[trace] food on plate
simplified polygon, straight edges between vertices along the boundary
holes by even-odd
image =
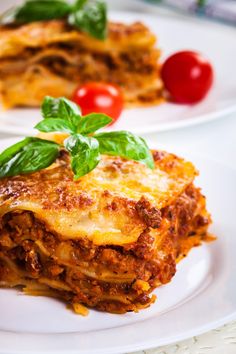
[[[156,37],[145,25],[140,22],[129,24],[106,21],[106,5],[101,6],[101,2],[93,1],[77,1],[73,8],[62,1],[55,1],[30,0],[12,15],[13,19],[5,22],[0,27],[0,79],[1,99],[5,108],[17,106],[39,106],[45,95],[51,95],[55,97],[64,96],[71,99],[76,89],[88,82],[105,82],[119,86],[126,106],[155,104],[163,100],[163,87],[159,71],[159,63],[160,51],[156,47]],[[63,3],[62,7],[57,3]]]
[[[201,101],[207,94],[213,83],[213,68],[209,61],[199,53],[192,51],[180,51],[170,56],[163,64],[161,72],[161,76],[166,89],[169,93],[174,102],[192,104]]]
[[[29,137],[5,150],[0,157],[0,286],[5,287],[21,286],[26,294],[36,295],[55,296],[65,300],[79,313],[86,314],[86,307],[114,313],[124,313],[128,311],[137,311],[147,307],[155,301],[155,295],[151,295],[155,288],[169,282],[176,272],[176,263],[188,254],[189,250],[208,238],[207,231],[211,218],[206,208],[206,201],[199,188],[194,185],[194,179],[198,172],[191,163],[170,153],[156,150],[150,151],[144,140],[126,131],[97,133],[96,130],[111,122],[107,116],[97,114],[95,121],[92,114],[82,117],[78,107],[73,103],[63,98],[57,99],[46,97],[42,106],[43,120],[35,127],[44,134],[44,139]]]
[[[140,137],[126,131],[104,132],[97,133],[97,130],[111,123],[112,119],[105,114],[97,113],[93,113],[83,116],[78,105],[71,101],[63,97],[57,99],[46,95],[41,108],[42,114],[44,119],[34,127],[41,132],[39,137],[27,137],[21,141],[7,149],[0,156],[0,177],[8,177],[30,173],[49,167],[57,158],[62,147],[69,153],[71,161],[71,167],[74,173],[74,178],[77,179],[92,171],[99,163],[101,159],[101,154],[105,154],[117,156],[138,161],[153,169],[154,163],[151,153],[145,141]],[[51,133],[50,138],[44,133]],[[58,136],[57,132],[61,132]]]
[[[122,111],[123,107],[123,99],[121,91],[119,87],[111,84],[94,82],[95,83],[88,83],[80,87],[76,90],[74,94],[73,99],[80,107],[83,114],[88,114],[93,112],[97,112],[104,113],[112,117],[113,124],[119,117]]]

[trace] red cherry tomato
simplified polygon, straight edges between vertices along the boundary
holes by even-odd
[[[175,102],[182,103],[196,103],[204,98],[212,85],[213,81],[213,69],[210,63],[199,53],[191,51],[181,51],[170,56],[163,64],[161,72],[162,79],[167,90]]]
[[[74,94],[73,99],[81,108],[83,116],[93,112],[106,114],[112,118],[113,118],[113,123],[117,120],[121,113],[123,108],[123,101],[122,94],[120,90],[117,86],[106,83],[92,82],[83,85],[76,90]]]

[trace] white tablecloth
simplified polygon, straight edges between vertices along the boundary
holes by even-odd
[[[236,354],[236,322],[225,325],[220,328],[212,330],[212,331],[202,335],[187,339],[187,340],[171,345],[161,347],[154,349],[137,352],[132,354]]]

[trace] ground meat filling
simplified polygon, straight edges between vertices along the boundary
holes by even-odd
[[[9,266],[5,260],[6,256],[19,270],[22,277],[40,281],[49,280],[49,284],[62,284],[66,290],[61,290],[61,296],[72,302],[79,302],[91,307],[110,312],[122,313],[128,311],[136,311],[140,308],[148,306],[154,299],[149,294],[157,286],[169,282],[176,272],[176,257],[187,252],[186,245],[186,239],[191,239],[188,249],[200,243],[201,237],[194,238],[197,228],[202,229],[202,237],[209,222],[208,218],[196,213],[199,198],[203,198],[199,190],[190,185],[186,190],[177,200],[174,206],[170,206],[160,210],[151,207],[149,202],[143,199],[136,203],[136,209],[140,217],[146,221],[147,227],[138,238],[137,242],[123,246],[97,246],[87,239],[67,240],[62,241],[58,235],[48,230],[45,224],[37,219],[33,213],[28,211],[17,211],[8,213],[3,217],[0,228],[0,284],[2,284],[10,271]],[[155,239],[150,232],[151,228],[159,228],[163,216],[169,220],[170,226],[160,253],[155,246]]]

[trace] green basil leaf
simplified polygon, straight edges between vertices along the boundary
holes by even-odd
[[[14,16],[14,20],[19,23],[27,23],[37,21],[57,19],[66,17],[70,13],[71,9],[71,5],[67,2],[62,0],[27,0],[23,5],[17,8]]]
[[[73,126],[73,132],[77,132],[77,127],[81,120],[81,112],[79,106],[75,103],[63,97],[58,98],[54,98],[49,96],[46,96],[42,104],[41,109],[42,114],[45,119],[52,118],[58,118],[63,119],[69,123],[72,128]]]
[[[89,0],[76,0],[73,6],[74,11],[75,11],[82,8],[87,2]]]
[[[144,139],[126,131],[115,131],[113,132],[109,132],[99,133],[93,136],[98,140],[100,153],[110,155],[123,157],[123,158],[135,160],[147,165],[149,168],[154,169],[154,163],[152,155]]]
[[[0,154],[0,178],[30,173],[40,170],[49,166],[54,162],[58,155],[60,149],[59,145],[51,141],[41,139],[37,138],[29,137],[21,141],[8,148]]]
[[[78,1],[74,7],[74,12],[71,13],[68,20],[71,25],[76,27],[94,37],[101,40],[105,39],[107,35],[107,9],[106,4],[102,1],[90,0],[86,2],[82,1]]]
[[[78,134],[74,134],[65,140],[64,143],[65,148],[70,152],[71,156],[71,166],[73,171],[75,175],[74,179],[78,179],[93,170],[98,164],[100,160],[99,145],[97,140],[91,137],[86,137],[82,135]]]
[[[64,132],[72,134],[76,132],[76,129],[67,121],[63,119],[59,118],[48,118],[39,122],[34,128],[42,132]]]
[[[83,116],[77,128],[77,132],[83,134],[88,134],[92,133],[105,126],[112,122],[112,119],[106,115],[101,113],[92,113],[85,116]]]

